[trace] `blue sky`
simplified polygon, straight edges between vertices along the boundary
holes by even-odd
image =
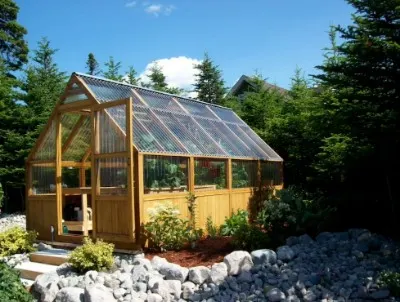
[[[28,30],[27,40],[31,49],[35,47],[38,40],[44,36],[48,37],[53,47],[59,49],[56,55],[56,60],[61,69],[69,73],[73,71],[85,71],[85,62],[89,52],[93,52],[102,66],[110,55],[122,63],[125,72],[131,64],[141,74],[145,73],[151,64],[158,60],[171,85],[187,88],[193,80],[193,64],[201,60],[205,50],[222,70],[227,86],[231,86],[243,74],[253,74],[256,69],[272,82],[287,88],[296,66],[302,68],[306,74],[315,73],[314,67],[323,61],[323,48],[329,45],[327,32],[330,25],[337,24],[345,25],[350,23],[352,8],[343,0],[249,0],[245,1],[233,0],[156,0],[152,1],[138,0],[17,0],[20,10],[19,20]]]

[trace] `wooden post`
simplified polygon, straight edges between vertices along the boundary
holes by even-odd
[[[232,162],[231,158],[228,158],[227,163],[226,171],[227,183],[227,188],[229,191],[229,212],[232,213],[232,198],[233,200],[232,191]]]
[[[138,159],[137,166],[138,164],[137,170],[137,174],[138,178],[136,180],[138,184],[135,189],[138,190],[139,202],[138,200],[139,209],[137,209],[140,214],[140,219],[139,223],[141,224],[143,222],[144,216],[144,197],[143,199],[144,191],[144,155],[140,153],[138,153]]]
[[[63,220],[62,213],[62,134],[61,115],[59,112],[56,116],[56,140],[55,144],[56,150],[56,167],[55,165],[56,173],[56,191],[57,211],[57,234],[60,235],[62,234],[62,218]]]
[[[194,194],[195,190],[195,161],[193,156],[192,155],[189,159],[189,170],[188,168],[189,176],[189,191]]]
[[[134,175],[134,169],[133,146],[133,135],[132,114],[132,110],[133,102],[131,97],[126,102],[126,151],[128,152],[127,163],[127,180],[128,190],[127,195],[128,193],[129,213],[130,218],[129,221],[130,226],[129,235],[131,240],[135,240],[135,205],[133,185]]]
[[[81,197],[82,203],[82,208],[83,226],[83,235],[87,237],[88,235],[88,234],[87,215],[87,195],[86,193],[82,193]]]
[[[91,198],[92,202],[92,235],[95,240],[96,236],[96,205],[97,185],[97,167],[96,160],[94,155],[97,149],[96,142],[96,135],[98,138],[98,127],[96,126],[98,122],[97,114],[98,113],[94,111],[94,107],[92,107],[91,114],[91,150],[92,154],[91,159],[91,178],[92,194]]]
[[[81,168],[80,166],[79,175],[80,187],[86,187],[86,167],[83,165],[82,166]],[[83,163],[81,164],[85,164]]]

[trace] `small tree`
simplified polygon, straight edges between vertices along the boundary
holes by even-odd
[[[121,67],[121,62],[116,62],[113,57],[114,56],[110,56],[109,61],[105,63],[106,68],[107,68],[105,72],[103,72],[103,76],[108,79],[118,81],[122,81],[123,77],[119,72],[119,71]]]
[[[137,71],[135,70],[133,66],[129,66],[129,68],[125,78],[125,82],[126,82],[131,85],[138,85]]]
[[[175,87],[169,87],[166,81],[166,78],[162,70],[162,67],[158,65],[157,61],[150,69],[150,73],[148,76],[151,82],[147,84],[142,82],[142,86],[150,88],[155,90],[169,93],[174,94],[179,94],[183,93],[183,90],[179,88]]]
[[[206,52],[203,61],[199,64],[194,67],[199,72],[195,75],[196,77],[196,82],[194,85],[194,91],[197,92],[197,98],[202,101],[209,103],[218,104],[222,104],[224,95],[226,91],[222,77],[221,71],[213,62],[210,58]]]
[[[99,69],[99,64],[96,59],[93,53],[89,53],[88,56],[88,58],[86,62],[86,66],[87,70],[90,75],[97,75],[102,72]]]

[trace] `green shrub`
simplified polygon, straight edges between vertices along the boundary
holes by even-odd
[[[225,219],[225,221],[221,227],[220,230],[222,236],[233,236],[237,231],[240,228],[244,225],[248,225],[248,217],[249,215],[247,211],[243,210],[239,210],[235,213],[232,213],[231,217]]]
[[[387,287],[390,291],[393,296],[395,296],[399,297],[400,295],[400,272],[383,271],[379,276],[378,279],[378,284],[382,287]]]
[[[232,244],[236,247],[234,248],[250,251],[268,247],[270,244],[270,240],[267,233],[261,229],[261,227],[254,224],[247,223],[242,225],[238,228],[236,230],[232,237],[233,237]]]
[[[152,245],[161,250],[178,250],[183,248],[188,241],[188,231],[190,228],[189,221],[180,218],[179,215],[180,214],[179,210],[170,203],[163,203],[149,210],[149,214],[150,218],[149,222],[145,224],[144,228]]]
[[[20,227],[14,227],[0,233],[0,257],[9,256],[14,254],[30,252],[34,251],[33,245],[37,237],[37,233],[33,231],[27,231]]]
[[[28,293],[23,285],[20,280],[17,272],[9,267],[4,263],[0,263],[0,301],[17,302],[28,302],[33,301],[32,296]]]
[[[315,234],[323,230],[323,225],[325,221],[327,221],[329,216],[334,209],[330,207],[322,208],[318,200],[307,200],[303,198],[302,194],[298,193],[294,188],[289,188],[278,191],[275,195],[270,196],[269,199],[264,202],[264,205],[258,216],[257,221],[262,224],[274,241],[279,242],[284,241],[286,237],[303,233]]]
[[[207,218],[206,225],[206,229],[207,233],[211,238],[215,238],[219,236],[220,234],[219,228],[213,223],[211,216],[208,216]]]
[[[70,263],[74,269],[81,273],[87,272],[88,270],[102,271],[110,269],[112,266],[114,261],[113,254],[114,249],[114,245],[110,243],[106,243],[101,240],[97,240],[95,243],[89,238],[85,238],[82,246],[78,247],[73,251],[71,253],[68,258],[68,263]]]

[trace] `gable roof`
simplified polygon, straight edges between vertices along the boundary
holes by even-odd
[[[152,90],[81,73],[73,73],[84,82],[99,103],[108,102],[132,97],[133,103],[133,132],[134,144],[139,152],[143,152],[175,154],[187,154],[199,156],[208,156],[261,159],[275,161],[282,161],[281,157],[270,147],[241,119],[229,108],[207,103],[192,99]],[[108,113],[121,128],[125,130],[125,109],[116,107],[107,108]]]
[[[243,89],[245,85],[252,85],[252,78],[246,75],[242,75],[239,79],[234,85],[229,92],[229,94],[236,96],[240,93],[241,89]],[[265,81],[265,87],[269,89],[275,89],[279,91],[280,93],[285,94],[289,91],[285,89],[276,85],[268,83],[269,82]]]

